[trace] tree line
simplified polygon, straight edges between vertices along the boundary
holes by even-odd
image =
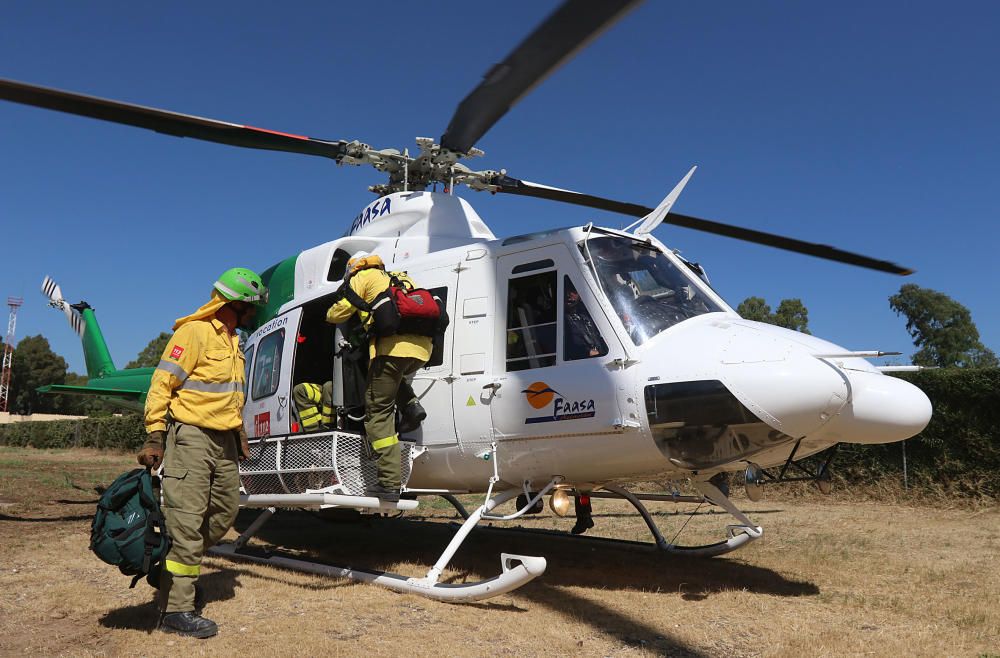
[[[26,337],[17,342],[12,361],[12,373],[8,403],[8,411],[17,414],[49,413],[75,415],[104,416],[121,410],[113,405],[90,396],[41,394],[36,389],[42,385],[57,384],[85,386],[89,377],[68,370],[68,366],[64,358],[52,350],[48,339],[40,334]],[[150,367],[156,365],[170,337],[169,333],[162,333],[155,338],[131,361],[127,364],[126,368]],[[3,342],[0,338],[0,354],[3,350]]]

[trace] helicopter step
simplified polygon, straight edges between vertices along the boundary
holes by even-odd
[[[318,563],[288,557],[274,553],[249,552],[246,548],[248,542],[281,507],[365,506],[376,505],[381,509],[414,509],[417,501],[403,499],[395,503],[387,503],[371,498],[323,493],[241,496],[241,504],[266,508],[233,543],[217,545],[209,550],[209,554],[219,557],[247,561],[297,571],[379,585],[403,593],[409,593],[444,602],[472,602],[485,600],[515,590],[544,573],[547,563],[544,557],[518,555],[501,553],[501,572],[498,576],[477,582],[455,584],[438,582],[439,577],[466,537],[482,518],[494,508],[516,496],[518,490],[508,490],[491,497],[466,519],[440,557],[423,578],[409,577],[388,572],[358,569]]]
[[[363,497],[367,486],[377,483],[377,470],[375,461],[368,457],[368,442],[361,434],[339,431],[268,437],[249,441],[251,458],[240,463],[240,478],[244,491],[249,497],[316,493],[335,494],[354,498]],[[401,440],[402,483],[404,488],[410,476],[413,443]],[[354,504],[349,506],[368,508],[367,504]],[[271,503],[278,506],[287,506],[281,503]]]

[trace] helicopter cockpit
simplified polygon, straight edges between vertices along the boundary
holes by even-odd
[[[624,237],[608,235],[581,240],[578,246],[600,287],[636,345],[641,345],[657,334],[685,320],[707,313],[725,311],[722,307],[707,295],[691,273],[677,266],[654,245]]]

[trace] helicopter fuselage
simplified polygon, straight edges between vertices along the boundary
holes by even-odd
[[[419,491],[483,491],[495,471],[508,485],[541,484],[556,476],[579,485],[659,477],[676,478],[744,468],[750,459],[766,467],[783,462],[797,445],[796,459],[841,442],[878,443],[902,440],[920,431],[930,418],[930,404],[922,392],[835,345],[808,335],[742,319],[687,263],[650,235],[639,236],[589,225],[497,240],[471,207],[459,197],[431,192],[396,193],[370,204],[344,237],[303,252],[292,262],[269,270],[271,291],[285,291],[246,342],[249,386],[243,420],[252,437],[293,435],[292,386],[305,381],[332,380],[338,407],[351,383],[345,369],[341,334],[324,338],[323,314],[341,285],[347,258],[359,252],[379,253],[389,270],[401,270],[444,300],[452,322],[428,363],[411,382],[429,415],[420,429],[403,438],[412,441],[409,489]]]

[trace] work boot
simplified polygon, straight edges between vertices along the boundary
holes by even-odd
[[[160,621],[160,630],[184,636],[202,639],[211,637],[217,634],[218,630],[217,624],[213,621],[203,617],[193,611],[166,613]]]
[[[594,527],[594,522],[591,517],[587,516],[585,517],[578,517],[574,526],[571,530],[571,534],[576,535],[583,534],[587,530]]]
[[[427,413],[417,399],[416,398],[402,408],[400,420],[397,429],[397,433],[406,433],[411,432],[419,428],[423,420],[427,417]]]
[[[371,497],[376,497],[385,502],[395,503],[399,501],[399,488],[389,488],[385,487],[380,483],[375,483],[366,487],[365,494]]]

